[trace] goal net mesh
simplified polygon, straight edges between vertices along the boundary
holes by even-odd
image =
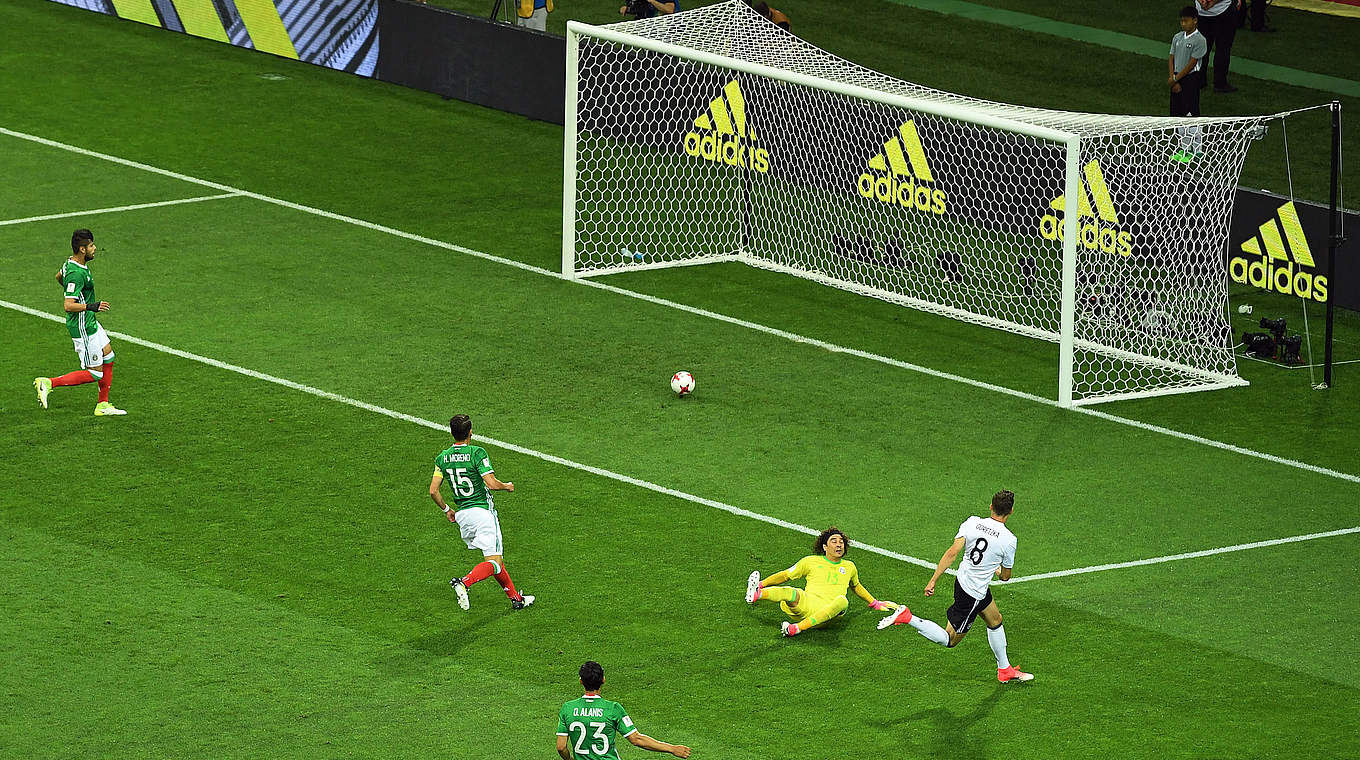
[[[1226,240],[1235,187],[1249,144],[1266,117],[1181,119],[1084,114],[1014,106],[955,95],[894,79],[829,54],[769,23],[738,0],[686,12],[611,25],[609,41],[578,26],[574,154],[575,211],[564,260],[565,275],[586,276],[655,267],[736,260],[942,315],[1055,342],[1061,337],[1064,229],[1069,218],[1078,225],[1071,395],[1079,403],[1240,384],[1227,317]],[[1080,195],[1066,198],[1067,143],[1024,133],[1024,124],[1080,136]],[[643,46],[646,39],[677,47],[661,53]],[[911,108],[878,100],[913,99]]]

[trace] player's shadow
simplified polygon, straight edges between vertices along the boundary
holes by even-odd
[[[839,620],[792,638],[785,638],[778,635],[777,625],[780,617],[752,614],[747,617],[760,620],[760,628],[769,632],[769,639],[760,639],[754,644],[746,644],[726,662],[726,670],[734,672],[754,666],[764,670],[767,662],[784,662],[791,651],[810,654],[822,651],[835,651],[843,646],[842,638],[846,628],[845,622]],[[736,651],[736,647],[729,647],[726,651]]]
[[[1004,688],[998,685],[990,694],[967,713],[958,715],[945,708],[932,708],[901,717],[890,722],[894,724],[909,726],[911,730],[904,738],[906,743],[918,746],[921,756],[954,758],[958,757],[984,758],[989,756],[985,736],[972,735],[971,730],[975,724],[988,716],[1002,697]]]
[[[409,647],[428,652],[437,656],[451,656],[456,654],[464,647],[477,639],[476,633],[490,622],[493,618],[484,618],[475,622],[445,627],[438,631],[406,642]]]

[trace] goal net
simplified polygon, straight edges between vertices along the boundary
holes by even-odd
[[[563,275],[577,277],[723,261],[739,261],[945,316],[1058,343],[1057,402],[1067,405],[1240,385],[1227,314],[1226,245],[1235,187],[1250,141],[1267,117],[1178,119],[1070,113],[977,100],[900,81],[831,55],[769,23],[738,0],[685,12],[600,27],[569,23],[564,193]]]

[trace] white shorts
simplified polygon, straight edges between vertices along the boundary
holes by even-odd
[[[93,334],[85,338],[72,338],[74,349],[79,358],[82,368],[96,368],[104,364],[103,349],[110,345],[108,335],[100,325]]]
[[[497,515],[492,511],[481,508],[468,508],[457,511],[456,516],[461,535],[468,548],[481,550],[484,556],[503,555],[502,538]]]

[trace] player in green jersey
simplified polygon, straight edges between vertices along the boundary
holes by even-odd
[[[95,416],[116,416],[127,414],[108,400],[112,379],[114,353],[107,335],[96,318],[96,313],[109,311],[109,303],[95,299],[90,262],[94,259],[97,248],[91,230],[81,229],[73,233],[71,243],[73,253],[57,274],[57,280],[64,290],[64,307],[67,327],[82,369],[56,377],[40,377],[33,379],[40,406],[48,409],[48,395],[53,387],[77,385],[98,382],[98,401],[94,411]]]
[[[485,559],[464,576],[453,578],[450,583],[456,593],[459,606],[466,611],[470,605],[467,588],[480,580],[494,576],[512,603],[512,610],[520,610],[533,604],[535,597],[518,592],[504,565],[502,538],[491,490],[515,491],[513,482],[502,482],[495,475],[484,448],[470,444],[471,418],[461,413],[451,418],[449,425],[455,444],[441,452],[436,458],[429,494],[451,522],[459,526],[461,535],[468,548],[482,550]],[[447,506],[442,497],[439,487],[446,479],[452,493],[454,507]]]
[[[560,710],[557,732],[556,749],[563,760],[592,760],[602,758],[618,759],[616,736],[622,736],[635,746],[655,752],[665,752],[681,758],[690,757],[690,747],[662,742],[639,732],[623,707],[618,703],[602,698],[599,693],[605,681],[602,668],[597,662],[589,661],[582,665],[579,672],[580,680],[585,692],[582,697],[566,702]]]
[[[781,636],[794,636],[811,628],[822,625],[845,612],[848,607],[847,590],[851,589],[875,610],[890,610],[899,608],[895,602],[877,600],[860,582],[854,562],[843,559],[849,547],[849,540],[842,531],[833,526],[820,533],[814,543],[814,555],[805,557],[793,566],[762,580],[759,571],[753,571],[748,579],[745,601],[750,604],[758,600],[778,601],[783,611],[798,622],[781,621]],[[804,589],[779,585],[800,578],[807,578]]]

